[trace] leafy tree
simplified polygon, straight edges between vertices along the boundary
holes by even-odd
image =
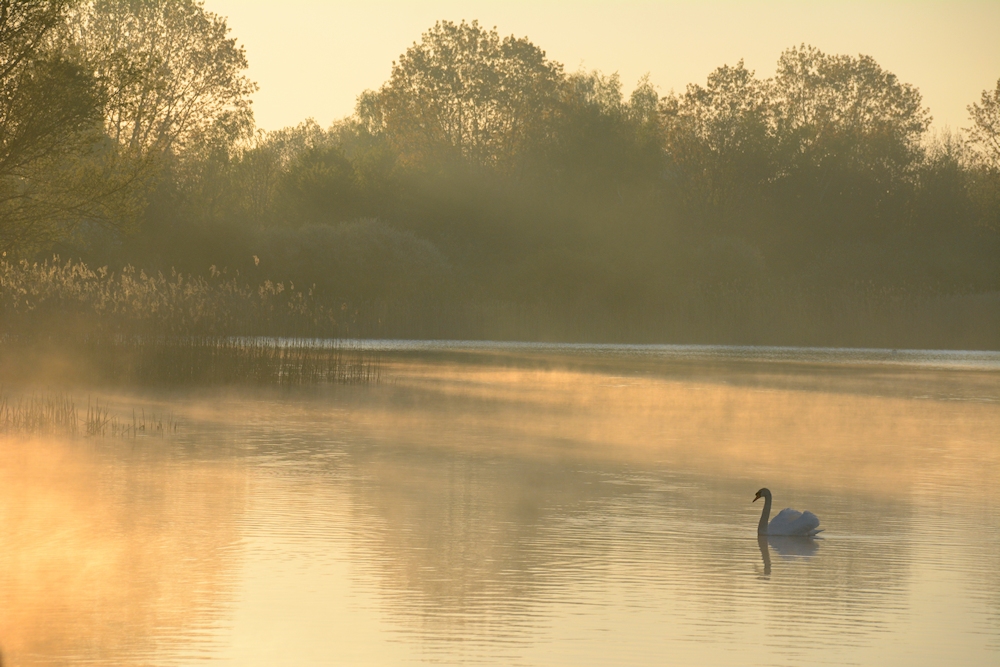
[[[562,87],[561,99],[548,126],[547,136],[540,146],[545,158],[536,168],[535,177],[544,182],[555,181],[558,186],[571,188],[573,197],[598,195],[609,196],[621,202],[629,191],[637,187],[648,192],[650,184],[658,175],[661,153],[657,103],[660,98],[646,77],[641,80],[628,100],[624,98],[618,74],[605,76],[596,71],[575,73],[567,77]],[[548,171],[556,178],[545,177]]]
[[[69,251],[107,262],[106,248],[122,245],[138,259],[162,265],[155,248],[189,248],[194,228],[209,222],[229,224],[234,201],[233,174],[235,159],[252,137],[253,123],[249,95],[257,87],[242,74],[247,65],[243,49],[230,36],[224,19],[205,10],[201,0],[84,0],[75,6],[60,37],[66,49],[73,49],[97,78],[104,98],[100,111],[110,160],[142,197],[134,211],[140,227],[132,239],[114,233],[109,239],[103,231],[87,227]],[[226,224],[197,232],[212,236],[213,247],[222,247]]]
[[[786,50],[780,57],[771,95],[776,131],[783,148],[782,158],[788,168],[845,166],[865,170],[883,180],[893,180],[909,174],[919,163],[922,153],[921,142],[931,120],[917,88],[899,81],[895,75],[882,69],[871,56],[828,55],[813,47],[804,45]]]
[[[58,151],[66,142],[66,137],[84,128],[93,120],[98,103],[93,79],[61,54],[50,49],[49,36],[63,23],[69,2],[15,2],[0,0],[0,176],[7,176],[40,157]],[[65,85],[73,95],[65,94],[59,89]]]
[[[688,209],[706,208],[726,218],[733,213],[732,208],[745,215],[748,204],[775,175],[775,153],[769,82],[757,79],[753,71],[747,70],[741,60],[734,66],[722,66],[710,74],[705,86],[690,85],[682,96],[673,95],[665,99],[661,106],[665,128],[666,149],[674,167],[674,177],[677,182],[676,194],[688,203]]]
[[[561,66],[546,59],[544,52],[525,38],[500,37],[496,30],[486,31],[477,22],[457,24],[442,20],[427,32],[394,63],[389,81],[377,92],[367,92],[359,98],[358,115],[370,132],[387,134],[407,164],[424,163],[430,160],[456,155],[480,165],[509,165],[511,159],[528,145],[557,98],[561,77]]]
[[[192,222],[203,223],[228,219],[231,213],[239,208],[239,189],[236,184],[237,173],[247,142],[251,140],[248,127],[241,117],[230,114],[224,114],[199,132],[198,141],[187,146],[183,158],[159,162],[169,179],[159,179],[168,182],[173,189],[172,198],[183,216]],[[161,190],[167,185],[161,182]]]
[[[967,145],[974,157],[970,174],[972,195],[980,212],[980,219],[983,226],[1000,231],[1000,79],[995,90],[983,91],[979,104],[971,104],[968,108],[973,125],[968,131]]]
[[[311,117],[297,126],[270,132],[258,131],[247,145],[240,151],[234,167],[232,188],[239,194],[233,209],[254,226],[259,227],[273,221],[276,215],[276,200],[279,184],[292,163],[307,150],[325,145],[329,142],[328,135]]]
[[[981,163],[993,170],[1000,171],[1000,79],[998,79],[995,90],[983,90],[979,104],[975,103],[968,107],[972,124],[968,131],[968,142]]]
[[[63,237],[86,218],[108,221],[124,211],[114,205],[128,199],[99,131],[102,94],[92,73],[56,38],[73,3],[65,1],[0,0],[0,251],[26,254]]]
[[[308,224],[296,229],[278,227],[267,230],[261,235],[261,246],[257,250],[262,266],[276,271],[279,278],[314,290],[319,294],[358,301],[379,299],[388,300],[413,298],[430,289],[440,289],[451,268],[447,260],[433,244],[408,232],[401,231],[379,220],[360,219],[336,224]]]
[[[360,214],[357,179],[353,165],[339,145],[326,145],[309,148],[293,162],[278,181],[276,195],[281,217],[292,226],[299,226],[309,223],[334,223],[352,219]]]
[[[770,99],[777,144],[779,168],[769,195],[777,213],[768,233],[771,254],[786,271],[810,274],[820,282],[869,280],[887,265],[862,258],[881,256],[892,237],[906,228],[917,172],[923,162],[923,139],[931,119],[918,90],[882,68],[870,56],[829,55],[805,45],[784,51],[779,60]]]
[[[72,37],[106,88],[105,123],[109,136],[133,153],[166,152],[182,153],[189,146],[213,132],[212,126],[219,122],[244,132],[253,125],[249,96],[257,87],[242,73],[248,66],[243,48],[231,37],[224,18],[205,10],[201,0],[90,0],[74,13]]]
[[[354,120],[341,121],[325,131],[314,120],[310,119],[297,126],[269,133],[259,133],[251,145],[240,151],[233,164],[234,189],[238,190],[240,199],[232,208],[260,227],[275,223],[296,227],[313,223],[332,223],[363,217],[377,217],[390,209],[399,192],[395,177],[395,154],[381,137],[375,137]]]

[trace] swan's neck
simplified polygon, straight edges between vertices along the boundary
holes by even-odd
[[[764,495],[764,504],[758,528],[758,535],[768,535],[768,524],[772,500],[770,495]]]

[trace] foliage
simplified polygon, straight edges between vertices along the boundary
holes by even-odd
[[[455,155],[480,165],[505,165],[528,146],[540,130],[539,126],[554,104],[560,83],[561,67],[547,60],[544,52],[525,38],[500,37],[496,30],[486,31],[477,23],[440,21],[394,63],[389,81],[377,92],[363,95],[359,101],[358,114],[370,132],[388,134],[405,162],[418,164]]]
[[[6,179],[21,173],[33,163],[54,154],[63,154],[75,134],[90,127],[95,118],[100,101],[93,78],[89,73],[50,46],[49,37],[60,26],[69,2],[3,2],[0,6],[0,148],[0,178]]]
[[[995,89],[983,91],[979,103],[972,103],[968,108],[972,122],[972,126],[969,130],[969,144],[979,161],[989,169],[1000,172],[1000,78]]]
[[[683,96],[670,95],[661,102],[661,111],[666,129],[665,146],[674,166],[674,193],[692,213],[708,208],[723,218],[729,218],[755,204],[751,199],[775,178],[777,171],[775,132],[769,82],[759,80],[740,62],[735,66],[722,66],[710,74],[704,87],[690,84]],[[728,205],[736,210],[724,210]]]
[[[974,341],[994,339],[928,320],[945,311],[977,328],[992,320],[1000,278],[1000,173],[994,155],[999,88],[972,105],[969,135],[928,138],[929,114],[918,91],[867,56],[830,55],[805,44],[782,52],[773,77],[761,78],[741,61],[712,70],[705,81],[661,97],[647,76],[627,94],[617,74],[565,70],[534,43],[471,23],[438,22],[399,57],[386,84],[359,97],[356,113],[324,129],[312,120],[273,133],[253,129],[245,55],[220,19],[196,0],[82,0],[77,4],[23,3],[50,37],[22,43],[22,52],[4,107],[31,141],[0,145],[0,207],[0,239],[12,257],[70,256],[92,266],[141,268],[65,277],[80,263],[8,264],[7,286],[30,286],[42,306],[30,311],[6,291],[7,331],[63,318],[124,331],[338,335],[514,336],[733,342]],[[4,155],[30,155],[30,167],[4,173]],[[65,289],[44,288],[46,274],[89,295],[81,300]],[[45,105],[36,118],[23,110]]]
[[[97,332],[134,335],[166,335],[189,336],[288,334],[302,331],[314,335],[334,335],[349,328],[349,321],[337,323],[341,312],[314,300],[311,290],[296,291],[293,286],[266,280],[257,285],[213,268],[208,276],[148,274],[131,266],[115,273],[104,267],[94,270],[80,262],[53,260],[33,263],[0,261],[0,334],[37,334],[53,331]]]
[[[870,56],[827,55],[813,47],[803,46],[785,51],[779,58],[772,99],[777,133],[782,149],[782,158],[792,165],[822,168],[836,164],[869,171],[886,181],[903,176],[921,155],[921,141],[930,123],[930,113],[922,106],[919,91],[911,85],[900,82],[895,75],[882,69]]]
[[[227,151],[253,128],[248,96],[256,87],[241,74],[247,63],[243,52],[229,36],[224,19],[205,11],[197,0],[112,0],[3,3],[0,20],[0,250],[23,256],[71,239],[128,232],[138,218],[166,156],[173,156],[172,177],[188,188],[223,189],[205,171],[208,154]],[[193,159],[177,163],[175,157],[188,152]]]
[[[410,299],[427,290],[441,290],[452,272],[449,262],[434,244],[411,233],[398,230],[378,220],[363,219],[331,225],[310,225],[294,231],[282,228],[275,229],[263,235],[260,252],[266,270],[270,262],[294,284],[310,285],[315,293],[363,301]]]
[[[182,153],[217,130],[214,126],[220,122],[234,127],[236,134],[252,126],[249,96],[257,87],[241,73],[248,67],[243,48],[227,35],[229,30],[223,18],[205,10],[200,0],[90,0],[74,13],[70,27],[72,41],[93,69],[106,91],[104,114],[108,135],[132,153],[150,151]]]
[[[978,211],[981,225],[995,231],[1000,231],[1000,80],[999,78],[995,89],[983,91],[979,103],[972,104],[968,108],[972,125],[969,129],[967,146],[971,154],[970,191]]]
[[[70,2],[0,2],[0,251],[31,250],[40,248],[65,234],[81,217],[97,215],[108,194],[116,189],[99,175],[107,166],[99,134],[95,133],[102,99],[96,80],[72,55],[55,47],[53,37],[64,21]]]
[[[641,80],[627,100],[623,97],[621,81],[617,74],[607,76],[596,71],[575,73],[565,77],[559,104],[555,107],[546,138],[541,142],[532,157],[537,161],[529,167],[531,179],[539,179],[551,187],[583,193],[623,196],[623,190],[634,186],[644,190],[654,187],[655,176],[662,166],[658,112],[657,107],[658,95],[647,77]]]

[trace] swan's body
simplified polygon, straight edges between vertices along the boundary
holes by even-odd
[[[820,521],[816,515],[808,511],[802,512],[789,508],[783,509],[768,523],[772,501],[772,496],[769,489],[763,488],[758,491],[753,502],[762,497],[765,501],[758,527],[758,535],[806,536],[811,537],[822,531],[818,529]]]

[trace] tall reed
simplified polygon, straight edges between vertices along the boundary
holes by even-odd
[[[301,343],[303,339],[383,338],[460,339],[628,343],[689,343],[773,345],[1000,349],[1000,293],[967,295],[883,288],[863,283],[818,287],[771,280],[705,286],[682,282],[645,301],[616,305],[580,299],[565,303],[465,300],[428,294],[402,300],[355,303],[318,296],[313,290],[267,281],[254,285],[245,277],[211,268],[208,277],[150,274],[129,267],[118,273],[54,259],[48,263],[0,262],[0,346],[45,340],[94,360],[95,372],[112,379],[170,381],[240,381],[294,384],[319,381],[366,382],[378,380],[379,357],[354,350]],[[292,345],[276,339],[291,337],[300,341]]]
[[[102,405],[95,399],[92,403],[89,399],[86,417],[83,421],[86,435],[103,437],[134,438],[140,435],[163,435],[176,432],[178,428],[178,422],[170,415],[163,417],[151,413],[148,418],[144,409],[137,412],[133,407],[131,421],[112,412],[108,404]]]
[[[106,402],[103,406],[98,399],[88,399],[86,414],[81,414],[73,400],[64,394],[48,395],[33,394],[12,399],[0,390],[0,435],[48,435],[52,434],[75,436],[134,438],[140,435],[162,435],[177,432],[178,422],[170,415],[164,416],[146,412],[144,408],[132,409],[131,420],[115,413]]]
[[[78,343],[79,353],[93,363],[95,377],[114,384],[137,385],[242,384],[269,386],[287,386],[325,383],[352,384],[377,383],[381,375],[381,357],[378,353],[347,347],[335,341],[322,343],[306,340],[265,338],[213,337],[92,337]]]
[[[13,401],[0,391],[0,433],[40,434],[58,432],[74,435],[78,432],[79,422],[76,406],[72,400],[62,395],[50,396],[32,395],[26,398],[20,397]]]
[[[317,344],[314,339],[335,338],[350,331],[357,313],[344,303],[330,305],[316,299],[311,290],[295,291],[294,286],[266,281],[254,288],[239,276],[228,276],[212,267],[210,277],[150,275],[129,267],[118,273],[54,259],[50,262],[0,262],[0,372],[19,377],[30,376],[35,367],[51,366],[58,359],[93,380],[130,385],[151,384],[232,384],[295,385],[317,383],[369,383],[379,381],[381,356],[335,343]]]
[[[296,290],[295,285],[265,281],[256,286],[240,275],[229,275],[210,266],[210,277],[191,276],[173,272],[168,276],[161,273],[151,274],[128,266],[119,272],[111,272],[105,267],[94,270],[79,262],[61,262],[55,258],[51,261],[33,263],[0,261],[0,334],[44,333],[72,327],[82,332],[124,335],[225,336],[242,335],[337,337],[348,331],[351,311],[346,303],[328,304],[317,299],[311,289]]]

